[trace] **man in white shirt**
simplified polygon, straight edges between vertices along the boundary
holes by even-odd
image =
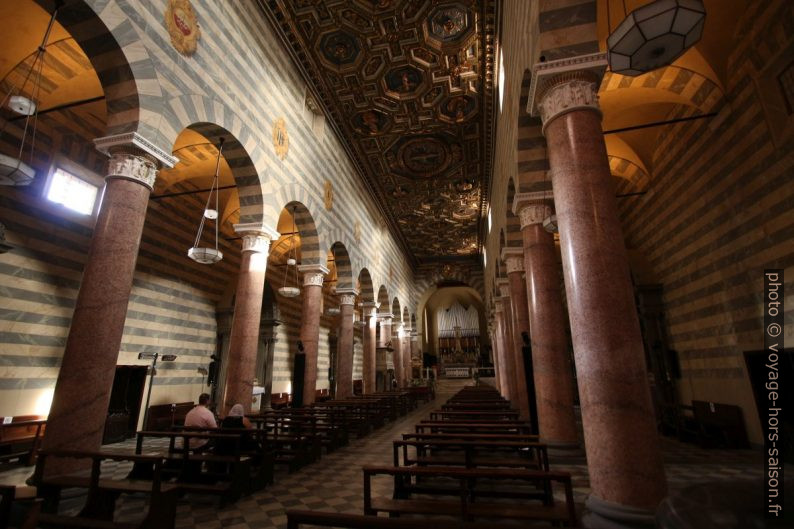
[[[199,401],[198,405],[188,412],[185,417],[184,425],[187,427],[193,427],[216,428],[217,424],[213,412],[208,409],[210,398],[210,394],[202,393],[199,397]],[[200,452],[209,449],[208,439],[199,439],[190,439],[189,445],[192,450]]]

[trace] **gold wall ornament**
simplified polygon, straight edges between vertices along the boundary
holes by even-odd
[[[189,0],[169,0],[169,5],[166,11],[165,17],[166,27],[168,29],[173,47],[180,53],[186,56],[190,56],[194,54],[197,48],[197,43],[201,34],[196,15]]]
[[[324,205],[327,210],[331,210],[333,207],[334,194],[332,182],[326,178],[324,185]]]
[[[273,142],[277,156],[282,160],[286,157],[289,149],[289,139],[284,118],[278,118],[274,124],[273,131]]]
[[[360,244],[361,240],[361,224],[359,220],[356,220],[354,226],[354,237],[356,241],[356,242]]]

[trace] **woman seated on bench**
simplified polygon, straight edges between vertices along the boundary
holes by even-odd
[[[236,403],[230,410],[227,416],[221,421],[220,428],[249,429],[253,428],[252,423],[244,416],[245,412],[242,404]],[[247,433],[240,439],[240,447],[242,451],[253,451],[261,449],[258,442]],[[215,453],[221,455],[230,455],[234,453],[234,442],[224,441],[217,443]]]

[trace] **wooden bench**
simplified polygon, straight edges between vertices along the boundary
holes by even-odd
[[[320,440],[313,428],[310,421],[305,420],[296,415],[293,419],[292,410],[286,409],[268,411],[258,415],[248,415],[249,419],[257,429],[267,432],[266,437],[268,444],[273,448],[276,464],[287,465],[289,472],[294,472],[303,466],[319,459],[322,445]]]
[[[386,518],[382,517],[343,513],[300,510],[286,510],[287,520],[287,529],[297,529],[308,526],[331,527],[349,529],[428,529],[427,521],[423,519]],[[516,529],[516,525],[508,525],[489,522],[463,522],[455,520],[433,520],[432,527],[436,529]]]
[[[252,457],[243,454],[241,450],[241,438],[239,434],[184,431],[137,431],[136,453],[141,454],[144,438],[169,438],[168,452],[162,456],[173,464],[164,469],[164,474],[176,478],[182,490],[193,493],[218,495],[221,506],[235,502],[242,494],[252,491]],[[233,454],[226,455],[217,455],[210,452],[197,452],[189,446],[192,439],[204,439],[209,442],[224,441],[231,443],[236,447]],[[146,471],[135,464],[130,474],[131,478],[147,477]],[[176,447],[176,439],[182,439],[182,446]],[[204,464],[208,466],[207,470],[202,469]]]
[[[200,432],[238,435],[240,439],[223,438],[217,439],[212,449],[213,455],[238,455],[250,457],[251,461],[251,480],[249,489],[255,492],[274,482],[275,453],[268,439],[266,430],[242,428],[227,428],[221,427],[213,429],[209,429],[202,427],[173,427],[173,431]],[[174,451],[181,453],[179,448]],[[136,445],[136,450],[140,449]]]
[[[505,420],[517,420],[519,415],[517,410],[506,409],[504,410],[469,410],[463,411],[435,410],[430,413],[430,420],[478,420],[494,422]]]
[[[502,519],[546,522],[550,524],[562,524],[568,526],[577,526],[570,473],[509,469],[490,469],[399,467],[364,466],[364,514],[369,515],[385,512],[392,516],[411,514],[430,516],[453,516],[465,521],[472,521],[476,519]],[[414,485],[414,478],[441,478],[458,482],[452,495],[447,488],[437,491],[441,495],[451,495],[453,500],[411,498],[411,493],[433,494],[426,485]],[[514,492],[511,503],[495,501],[478,501],[482,494],[480,488],[485,484],[490,486],[493,482],[507,480]],[[392,498],[372,497],[371,484],[372,476],[386,475],[394,477],[395,489]],[[544,492],[542,500],[538,500],[538,484],[543,491],[550,491],[554,483],[563,484],[565,496],[565,504],[555,503],[552,493]],[[520,483],[531,484],[525,495],[520,496]],[[424,521],[429,526],[436,522]]]
[[[403,440],[393,440],[393,466],[400,466],[400,451],[402,451],[402,465],[407,466],[415,465],[424,466],[443,466],[447,467],[462,466],[468,468],[495,467],[505,467],[544,470],[549,471],[547,444],[529,441],[481,440],[477,439],[459,440],[446,439],[438,440]],[[408,447],[413,447],[416,453],[415,457],[409,454]]]
[[[194,403],[192,402],[170,403],[150,406],[148,411],[146,424],[143,428],[147,430],[160,431],[167,430],[176,425],[180,425],[184,424],[185,417],[188,412],[195,407]]]
[[[38,496],[44,500],[41,513],[38,517],[39,523],[49,526],[95,528],[111,528],[172,529],[175,523],[177,498],[179,489],[177,485],[164,483],[163,476],[164,460],[163,456],[62,450],[47,451],[41,449],[33,479]],[[149,495],[149,506],[141,522],[124,524],[113,521],[117,498],[123,493],[143,493]],[[151,478],[145,480],[104,478],[101,474],[102,461],[127,461],[148,468]],[[83,473],[46,477],[46,462],[54,458],[91,459],[91,470],[89,476]],[[77,516],[67,516],[56,514],[61,492],[65,488],[87,488],[86,504]]]
[[[531,434],[531,425],[525,421],[504,421],[496,422],[464,421],[427,421],[423,420],[415,425],[415,429],[416,433],[506,433]]]
[[[274,409],[281,409],[287,407],[291,402],[291,395],[288,393],[276,393],[271,395],[271,407]]]
[[[46,426],[46,420],[36,415],[14,416],[11,423],[0,425],[0,461],[8,461],[16,459],[27,465],[35,464],[35,453],[39,447],[42,436]]]

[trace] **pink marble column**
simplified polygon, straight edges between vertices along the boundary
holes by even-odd
[[[515,404],[514,370],[513,368],[514,362],[512,352],[513,347],[512,336],[510,332],[510,316],[511,312],[509,296],[502,295],[495,300],[495,311],[498,324],[499,351],[500,357],[501,375],[501,379],[504,389],[503,397]]]
[[[319,333],[319,328],[322,305],[322,287],[324,278],[329,269],[322,265],[311,265],[299,265],[299,271],[303,273],[302,306],[301,316],[300,339],[304,346],[305,358],[305,363],[303,397],[303,405],[307,406],[315,402],[316,392]]]
[[[401,389],[404,385],[403,357],[402,352],[402,341],[399,335],[399,326],[394,326],[392,333],[392,339],[391,339],[393,350],[392,357],[394,368],[394,375],[397,382],[397,387]]]
[[[497,326],[494,315],[489,325],[489,336],[491,343],[491,353],[494,370],[495,386],[497,390],[503,395],[501,380],[498,345],[497,344]]]
[[[520,413],[520,417],[525,420],[536,421],[536,418],[531,416],[530,406],[529,385],[526,379],[526,372],[524,362],[522,333],[529,333],[529,324],[528,307],[526,295],[526,286],[523,276],[523,251],[519,249],[503,251],[503,257],[506,262],[507,274],[509,283],[512,311],[514,359],[513,365],[515,372],[516,392],[516,400]]]
[[[391,357],[392,347],[391,343],[392,339],[392,314],[389,312],[382,312],[378,314],[379,336],[378,345],[376,349],[376,391],[384,391],[392,389],[388,380],[388,364]],[[377,374],[379,371],[381,375],[381,381],[382,387],[379,387]]]
[[[404,352],[403,368],[405,373],[404,378],[406,385],[410,385],[410,383],[413,378],[413,358],[415,353],[414,348],[414,344],[415,342],[412,337],[413,335],[412,331],[408,331],[403,338],[403,342],[402,349]]]
[[[159,161],[173,166],[173,159],[158,152],[154,154],[126,144],[114,143],[114,136],[95,141],[112,145],[104,195],[93,233],[58,377],[42,448],[96,451],[100,448],[133,279],[149,196],[154,184]],[[86,460],[55,459],[47,464],[47,475],[57,475],[85,467]]]
[[[579,443],[574,411],[574,381],[568,350],[559,274],[553,235],[543,228],[542,223],[552,212],[543,193],[517,194],[513,206],[521,220],[527,295],[530,305],[529,311],[535,391],[537,402],[537,420],[541,440],[559,452],[569,450],[573,453],[578,453]]]
[[[530,101],[537,101],[546,138],[560,237],[567,298],[577,371],[586,449],[592,492],[586,503],[590,513],[585,522],[592,527],[604,527],[616,520],[625,526],[639,527],[653,523],[652,512],[666,494],[666,482],[648,383],[643,346],[622,232],[618,216],[597,101],[598,77],[592,56],[538,64],[532,81],[538,84]],[[598,60],[598,73],[603,72],[605,61]]]
[[[505,362],[504,363],[504,373],[508,380],[509,394],[509,399],[514,407],[519,408],[519,399],[517,373],[515,368],[516,362],[515,344],[513,332],[513,310],[508,278],[501,278],[497,280],[497,284],[500,289],[503,309],[502,320],[504,332],[503,349]]]
[[[347,398],[353,395],[353,329],[354,317],[355,291],[344,291],[338,288],[337,293],[340,297],[340,324],[339,337],[337,343],[336,390],[335,394],[336,398]]]
[[[278,237],[277,232],[257,223],[235,225],[235,231],[242,236],[242,251],[235,298],[235,305],[227,359],[226,380],[222,406],[218,409],[220,414],[225,416],[234,404],[241,403],[248,414],[251,409],[254,381],[257,377],[256,369],[261,313],[266,269],[270,240]]]
[[[376,335],[377,317],[376,312],[377,304],[373,302],[363,302],[363,316],[364,326],[362,331],[363,339],[362,350],[363,348],[363,364],[362,368],[363,384],[363,394],[370,394],[376,392]]]

